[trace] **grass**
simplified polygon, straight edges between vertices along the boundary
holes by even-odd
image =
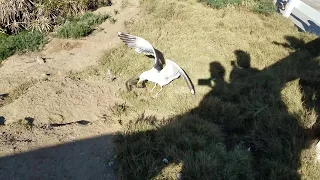
[[[266,0],[255,0],[255,4],[256,3],[252,8],[253,12],[254,12],[266,15],[270,15],[276,12],[276,7],[273,2],[274,1]]]
[[[1,34],[0,39],[0,61],[4,60],[5,59],[16,52],[33,51],[38,50],[41,46],[45,44],[46,40],[43,34],[37,31],[30,32],[24,31],[16,35],[6,36],[8,35]]]
[[[46,43],[45,33],[41,32],[41,30],[36,25],[28,28],[34,29],[32,31],[22,30],[21,32],[22,27],[19,28],[15,34],[8,35],[0,32],[0,62],[10,56],[17,52],[33,51],[37,50]],[[102,23],[107,19],[111,17],[110,16],[106,14],[100,14],[96,15],[91,12],[88,12],[83,15],[79,16],[70,15],[72,16],[62,17],[60,18],[59,23],[63,24],[58,28],[57,32],[57,36],[61,38],[80,38],[89,35],[94,29],[98,25]],[[111,23],[115,23],[117,21],[112,18],[110,20]]]
[[[125,103],[121,104],[116,103],[115,105],[110,108],[110,112],[111,111],[113,116],[115,116],[120,117],[121,115],[126,113],[128,107]]]
[[[183,79],[174,80],[171,85],[165,86],[157,99],[152,98],[148,91],[152,88],[153,84],[148,82],[146,89],[138,88],[131,91],[119,91],[120,96],[128,107],[126,119],[121,119],[125,130],[118,135],[116,142],[118,179],[173,179],[180,172],[183,179],[320,179],[319,164],[315,163],[314,144],[319,136],[317,126],[320,109],[319,105],[320,49],[320,39],[314,35],[298,32],[289,20],[277,14],[263,16],[240,8],[228,9],[215,9],[206,7],[192,0],[178,1],[170,1],[142,0],[141,5],[144,15],[126,24],[127,32],[143,37],[163,53],[165,57],[174,61],[186,71],[195,85],[197,95],[192,97]],[[122,83],[124,88],[126,80],[151,68],[153,59],[148,58],[121,44],[117,49],[108,50],[97,69],[99,76],[107,75],[109,68],[117,78],[114,83]],[[212,84],[198,84],[199,80],[209,80],[215,78]],[[162,162],[165,157],[169,163]]]
[[[196,0],[213,8],[219,9],[233,6],[234,7],[244,6],[256,13],[260,14],[269,15],[270,15],[276,12],[276,9],[274,4],[272,0]]]
[[[241,5],[242,1],[243,0],[198,0],[198,2],[201,2],[206,4],[214,8],[222,8],[232,5],[238,6]]]
[[[80,38],[86,36],[92,32],[96,26],[102,23],[111,16],[107,15],[108,14],[102,15],[101,14],[97,15],[94,14],[89,12],[81,16],[74,16],[66,19],[65,23],[60,27],[58,28],[57,32],[57,36],[60,38]]]

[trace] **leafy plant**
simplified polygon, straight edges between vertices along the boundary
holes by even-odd
[[[31,51],[38,50],[41,45],[45,44],[46,41],[43,34],[41,32],[37,31],[27,32],[28,31],[23,31],[16,35],[12,35],[10,36],[2,34],[0,37],[0,61],[3,60],[16,52],[21,52],[29,50]]]
[[[82,16],[68,17],[65,21],[63,25],[57,30],[57,36],[61,38],[80,38],[86,36],[92,32],[94,27],[103,22],[110,17],[106,14],[104,15],[98,14],[100,15],[96,15],[92,13],[87,13]]]
[[[119,117],[123,114],[127,114],[126,113],[128,109],[130,107],[125,104],[127,103],[123,103],[119,104],[121,103],[116,103],[115,105],[110,108],[110,110],[112,113],[114,115],[118,117]]]

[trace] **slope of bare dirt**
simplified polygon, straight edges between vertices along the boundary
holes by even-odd
[[[106,50],[117,46],[119,42],[116,32],[125,30],[124,23],[137,16],[139,12],[139,5],[137,0],[131,2],[124,8],[121,0],[114,2],[113,6],[100,8],[96,12],[109,13],[116,19],[116,23],[112,23],[108,20],[102,24],[90,36],[77,40],[51,38],[49,43],[44,47],[42,51],[13,56],[4,61],[0,70],[0,179],[58,179],[62,178],[73,179],[116,179],[112,168],[113,156],[113,145],[112,141],[115,134],[120,128],[118,124],[109,119],[110,109],[119,100],[115,94],[119,88],[117,84],[113,84],[107,78],[93,81],[85,81],[70,77],[70,72],[78,72],[97,64],[99,60]],[[115,14],[115,8],[119,13]]]

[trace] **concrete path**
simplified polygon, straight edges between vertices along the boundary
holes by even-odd
[[[300,30],[310,32],[315,34],[320,35],[320,0],[303,0],[301,1],[308,5],[316,11],[311,11],[312,9],[305,8],[301,11],[296,8],[293,9],[291,14],[289,17],[295,24],[295,25],[299,27]]]
[[[320,12],[320,0],[302,0],[302,1],[310,6],[319,12]]]

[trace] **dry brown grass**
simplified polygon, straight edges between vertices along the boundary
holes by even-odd
[[[0,2],[0,31],[10,34],[16,34],[22,29],[35,30],[47,32],[51,30],[59,21],[61,17],[72,16],[83,13],[89,10],[96,9],[102,5],[111,5],[110,1],[98,0],[58,0],[54,1],[48,0],[5,0]]]
[[[6,0],[0,2],[0,27],[2,32],[7,32],[8,30],[14,33],[16,33],[20,31],[21,27],[26,27],[28,22],[30,22],[32,18],[32,14],[33,6],[31,2],[27,0],[6,1]]]
[[[249,52],[251,57],[251,66],[258,69],[262,69],[287,56],[291,52],[288,49],[282,48],[272,43],[272,41],[285,41],[284,36],[286,35],[300,37],[310,40],[315,36],[306,36],[297,32],[293,26],[285,19],[280,18],[278,15],[267,17],[251,13],[245,10],[240,10],[228,11],[227,9],[217,10],[207,8],[193,1],[179,2],[172,2],[166,1],[162,4],[147,1],[143,5],[146,10],[143,19],[138,22],[127,24],[130,33],[138,35],[150,41],[153,45],[164,53],[165,57],[174,60],[185,69],[194,83],[197,83],[197,80],[210,77],[209,63],[213,61],[219,61],[226,71],[225,74],[230,74],[231,70],[230,61],[236,59],[234,51],[238,49]],[[119,48],[108,52],[105,57],[105,66],[109,68],[123,80],[135,76],[151,67],[150,59],[140,55],[123,45]],[[190,107],[195,106],[202,99],[201,94],[207,93],[211,88],[200,86],[197,87],[197,97],[190,97],[183,81],[178,80],[174,82],[173,88],[170,85],[165,88],[163,93],[154,105],[160,101],[166,102],[169,99],[178,98],[193,102]],[[134,92],[125,95],[135,99]],[[273,31],[276,27],[280,31]],[[229,77],[225,76],[228,83]],[[282,26],[287,23],[289,26]]]

